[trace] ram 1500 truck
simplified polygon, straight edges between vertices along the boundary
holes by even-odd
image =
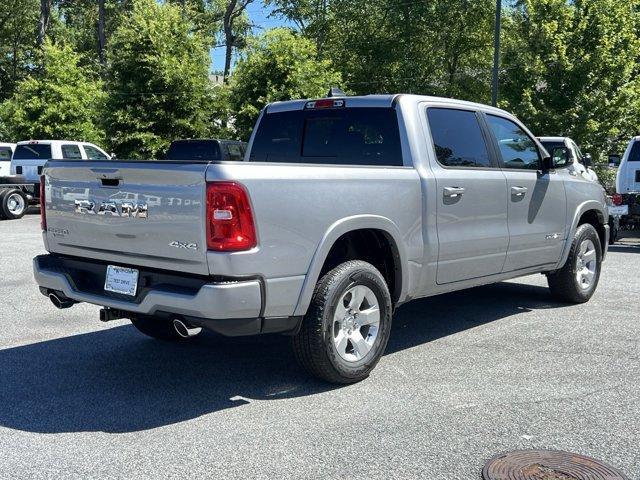
[[[441,98],[410,95],[386,95],[291,101],[269,104],[259,115],[244,162],[108,161],[51,161],[43,171],[43,237],[48,254],[34,258],[35,280],[56,306],[64,308],[83,301],[102,306],[101,319],[128,318],[144,335],[178,341],[205,328],[230,336],[276,332],[290,334],[297,359],[311,373],[331,382],[348,383],[364,379],[379,361],[390,336],[393,309],[410,300],[536,273],[546,274],[552,295],[566,302],[586,302],[595,292],[608,243],[607,209],[604,190],[598,184],[553,167],[552,158],[521,122],[505,111],[483,105]]]

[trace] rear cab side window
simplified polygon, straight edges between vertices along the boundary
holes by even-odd
[[[4,146],[0,146],[0,161],[10,161],[12,156],[12,150],[10,147]]]
[[[508,169],[514,169],[539,170],[542,166],[542,160],[537,146],[535,142],[521,127],[511,120],[496,115],[486,114],[487,122],[497,142],[503,168]]]
[[[82,159],[82,155],[79,146],[74,144],[61,144],[62,158],[65,159]]]
[[[251,152],[250,160],[260,162],[276,162],[339,165],[385,166],[403,166],[403,161],[397,115],[394,108],[368,107],[305,110],[265,113],[258,127]]]
[[[486,141],[481,128],[476,112],[468,110],[434,107],[428,107],[427,116],[432,140],[438,163],[445,167],[452,168],[495,168],[491,160]]]
[[[241,144],[235,143],[227,143],[226,147],[228,158],[225,160],[235,161],[239,161],[243,160],[244,154],[241,147]]]

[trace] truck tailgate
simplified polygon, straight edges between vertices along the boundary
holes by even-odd
[[[45,173],[45,187],[47,230],[47,245],[50,252],[97,259],[121,265],[134,265],[208,275],[206,234],[204,225],[206,184],[205,183],[206,163],[141,162],[96,161],[67,162],[56,161],[48,163]]]

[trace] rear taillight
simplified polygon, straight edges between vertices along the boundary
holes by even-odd
[[[622,205],[623,201],[622,195],[620,194],[613,194],[612,197],[612,203],[617,206],[618,206]]]
[[[234,182],[213,182],[207,184],[207,203],[206,207],[207,237],[208,249],[218,251],[238,251],[251,249],[256,246],[256,233],[248,194],[243,186]]]
[[[39,195],[40,206],[41,222],[41,229],[46,232],[47,228],[46,220],[45,203],[45,177],[43,174],[40,178]]]

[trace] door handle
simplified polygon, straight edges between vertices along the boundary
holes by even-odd
[[[515,186],[511,187],[511,194],[515,196],[524,196],[528,190],[527,187],[518,186]]]
[[[465,188],[461,187],[444,187],[443,194],[444,192],[444,197],[453,198],[461,197],[465,192]]]

